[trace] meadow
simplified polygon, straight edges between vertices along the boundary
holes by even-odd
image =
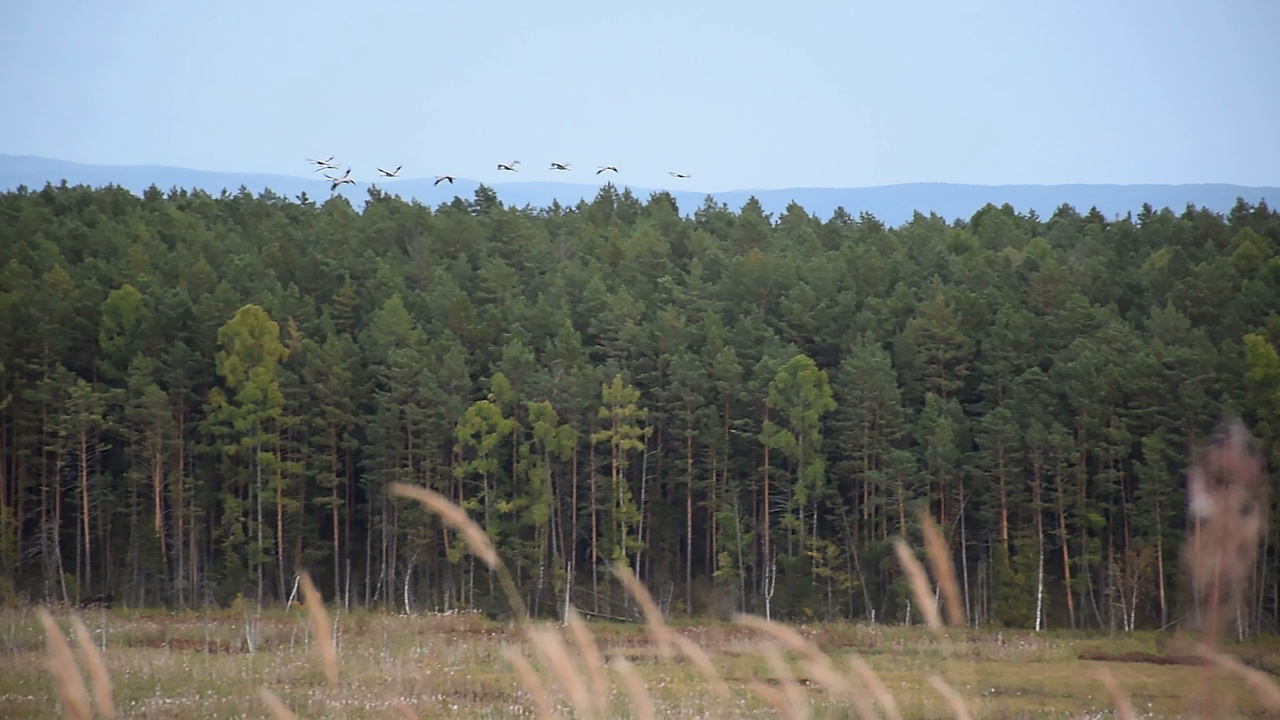
[[[1115,701],[1096,672],[1106,669],[1131,702],[1135,717],[1191,717],[1201,672],[1213,672],[1214,717],[1266,717],[1262,704],[1235,673],[1199,665],[1177,639],[1144,632],[1102,637],[1062,632],[935,632],[925,628],[842,623],[791,626],[831,659],[831,667],[848,680],[850,696],[841,697],[823,684],[802,652],[782,645],[761,630],[736,622],[673,624],[669,628],[705,651],[728,690],[728,699],[717,696],[711,679],[684,655],[665,657],[643,624],[586,623],[603,659],[605,692],[598,692],[590,664],[573,661],[578,681],[561,682],[555,665],[520,626],[491,621],[478,614],[402,616],[357,612],[332,615],[339,674],[337,685],[328,682],[305,609],[257,611],[240,608],[188,613],[88,609],[80,614],[110,674],[114,707],[121,718],[271,717],[259,689],[268,688],[297,716],[354,718],[429,717],[493,718],[538,715],[537,703],[505,653],[513,649],[529,660],[557,714],[573,717],[574,693],[585,689],[590,703],[603,696],[607,703],[597,717],[642,717],[645,711],[631,697],[618,658],[641,680],[656,717],[695,718],[805,717],[824,718],[862,717],[857,703],[875,701],[850,661],[860,658],[888,690],[902,718],[954,717],[954,711],[929,679],[938,675],[957,693],[973,718],[1115,717]],[[0,614],[0,717],[43,718],[57,715],[60,707],[43,630],[34,609],[9,609]],[[1280,646],[1258,642],[1230,647],[1232,654],[1264,670],[1280,669]],[[560,628],[564,646],[581,659],[569,628]],[[56,612],[61,627],[72,637],[68,612]],[[874,706],[875,717],[892,717],[882,704]]]

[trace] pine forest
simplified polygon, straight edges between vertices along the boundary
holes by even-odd
[[[924,516],[944,529],[969,625],[1119,630],[1164,628],[1196,611],[1184,560],[1190,533],[1186,473],[1194,453],[1226,418],[1242,417],[1274,468],[1280,461],[1280,214],[1242,201],[1225,215],[1198,208],[1150,208],[1123,218],[1063,205],[1049,215],[988,205],[966,220],[919,214],[898,228],[844,211],[816,218],[794,203],[775,218],[756,203],[679,208],[665,192],[643,199],[610,184],[576,207],[509,207],[487,186],[436,209],[370,189],[362,209],[345,200],[177,190],[145,192],[61,185],[0,194],[0,602],[80,602],[108,595],[119,606],[176,608],[285,603],[306,568],[330,603],[406,613],[472,609],[503,616],[503,587],[439,518],[387,489],[395,482],[430,487],[464,507],[493,540],[531,614],[557,618],[567,602],[598,618],[636,616],[611,567],[628,565],[671,616],[724,617],[745,611],[783,620],[920,621],[893,540],[919,547]],[[1272,523],[1231,619],[1242,634],[1276,631],[1280,611],[1280,524]]]

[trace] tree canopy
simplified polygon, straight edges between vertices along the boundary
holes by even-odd
[[[644,200],[610,185],[576,207],[511,208],[487,188],[435,209],[372,190],[359,213],[340,195],[320,203],[263,195],[63,186],[0,194],[0,597],[73,601],[108,592],[129,605],[202,606],[244,597],[282,602],[299,568],[309,568],[329,597],[349,604],[410,610],[504,606],[491,577],[437,519],[386,491],[392,481],[430,486],[466,508],[494,538],[531,610],[552,615],[570,603],[605,617],[630,612],[607,570],[615,560],[629,564],[673,614],[721,614],[742,610],[793,618],[906,619],[911,604],[891,547],[897,536],[917,539],[922,511],[941,523],[960,575],[969,622],[1105,628],[1161,627],[1191,603],[1180,559],[1187,526],[1183,474],[1189,453],[1227,414],[1243,414],[1274,464],[1280,462],[1280,213],[1241,202],[1225,216],[1188,206],[1111,219],[1063,205],[1046,218],[992,205],[961,221],[919,214],[898,228],[840,210],[824,221],[794,205],[775,219],[751,201],[736,211],[709,200],[686,217],[663,192]],[[1240,622],[1253,630],[1276,627],[1279,537],[1268,536]]]

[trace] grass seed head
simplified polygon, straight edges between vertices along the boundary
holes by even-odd
[[[515,648],[511,646],[503,646],[502,655],[510,662],[517,672],[526,691],[530,694],[539,717],[545,720],[552,720],[559,717],[552,705],[539,676],[524,656]]]
[[[679,633],[671,632],[670,637],[675,646],[692,662],[695,668],[709,684],[713,692],[722,699],[728,699],[731,694],[727,685],[705,651],[695,642]]]
[[[855,674],[870,691],[890,720],[903,720],[894,698],[884,683],[871,667],[860,656],[854,655],[849,657],[849,663]]]
[[[654,720],[656,716],[654,704],[642,680],[629,661],[619,654],[614,654],[612,664],[622,678],[631,703],[631,710],[636,720]]]
[[[337,654],[332,635],[330,622],[324,606],[323,599],[307,571],[302,571],[300,579],[305,603],[318,649],[321,655],[327,678],[332,686],[337,686],[339,680]]]
[[[601,714],[607,714],[608,708],[609,686],[604,667],[604,660],[590,630],[576,609],[570,607],[566,617],[566,621],[578,652],[584,662],[591,681],[596,711]]]
[[[54,677],[63,712],[73,720],[91,720],[92,715],[88,693],[66,638],[48,610],[42,607],[37,610],[37,615],[45,630],[50,652],[50,668]]]
[[[88,667],[93,689],[93,696],[100,714],[107,718],[112,719],[116,717],[116,713],[113,699],[113,688],[107,668],[99,650],[95,644],[89,631],[78,615],[73,615],[72,619],[76,632],[76,640]]]
[[[1117,717],[1121,720],[1134,720],[1135,716],[1133,707],[1129,697],[1119,685],[1110,671],[1105,668],[1101,668],[1096,671],[1095,675],[1106,687],[1115,705]]]
[[[491,542],[481,527],[469,517],[465,510],[441,494],[428,488],[402,483],[392,483],[389,488],[393,494],[417,500],[440,517],[445,524],[461,534],[474,554],[491,570],[498,570],[499,558]]]
[[[1202,644],[1196,649],[1199,655],[1208,659],[1242,679],[1261,704],[1269,711],[1273,713],[1280,713],[1280,686],[1267,674],[1246,665],[1236,658],[1216,651],[1207,645]]]
[[[672,653],[672,632],[666,624],[656,603],[645,587],[625,564],[617,563],[614,567],[614,573],[619,579],[641,608],[653,639],[663,656],[669,658]]]
[[[930,684],[942,695],[947,702],[957,720],[972,720],[972,716],[969,712],[967,707],[959,693],[955,690],[938,675],[934,675],[929,678]]]
[[[264,686],[260,688],[260,695],[276,720],[295,720],[295,716],[277,695]]]
[[[965,615],[963,609],[959,584],[944,535],[927,511],[920,513],[927,554],[935,577],[945,601],[949,624],[955,627],[963,627],[965,623]]]
[[[553,673],[559,681],[576,713],[583,718],[593,716],[594,705],[583,679],[572,661],[566,645],[558,632],[552,628],[544,626],[530,626],[528,630],[533,643],[550,666]]]
[[[929,581],[923,567],[912,551],[902,539],[897,539],[894,543],[895,551],[909,581],[912,593],[928,627],[937,630],[942,629],[941,619],[931,591]]]

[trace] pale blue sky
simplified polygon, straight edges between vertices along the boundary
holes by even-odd
[[[421,177],[447,173],[487,182],[549,179],[594,182],[596,165],[617,164],[625,184],[706,191],[807,186],[861,186],[920,181],[983,183],[1230,183],[1280,186],[1280,1],[1074,0],[783,2],[748,1],[546,2],[513,1],[101,2],[7,2],[0,28],[0,153],[31,154],[88,163],[177,165],[196,169],[310,174],[304,158],[335,155],[363,181],[377,166],[405,165],[404,176]],[[496,163],[521,159],[520,175],[497,172]],[[548,171],[550,161],[573,163],[571,174]],[[666,171],[693,174],[677,182]]]

